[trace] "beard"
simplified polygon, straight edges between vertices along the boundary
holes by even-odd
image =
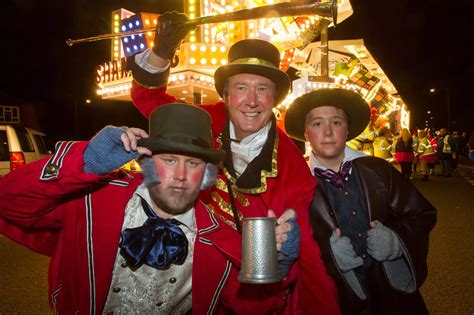
[[[199,189],[193,190],[188,189],[181,192],[174,191],[170,188],[164,188],[159,186],[162,184],[159,184],[148,187],[151,198],[158,208],[167,213],[173,216],[177,215],[182,214],[193,208],[196,201],[199,193]]]

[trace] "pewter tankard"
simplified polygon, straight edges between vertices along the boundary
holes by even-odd
[[[283,279],[278,267],[278,257],[276,247],[275,229],[276,225],[276,218],[268,217],[255,217],[253,218],[244,218],[242,232],[242,249],[241,270],[238,277],[239,282],[259,284],[279,282]]]

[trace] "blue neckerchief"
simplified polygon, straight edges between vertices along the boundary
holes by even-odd
[[[143,263],[160,270],[168,269],[171,263],[180,265],[184,263],[188,252],[188,241],[184,233],[179,227],[180,222],[174,219],[163,219],[157,216],[144,199],[142,198],[141,202],[144,210],[148,217],[144,224],[140,227],[126,229],[122,231],[121,240],[119,245],[120,249],[120,254],[125,258],[127,265],[134,269],[139,268]]]

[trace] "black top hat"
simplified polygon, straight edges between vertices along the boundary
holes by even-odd
[[[347,140],[348,141],[358,136],[367,126],[370,120],[370,108],[368,103],[357,93],[346,89],[337,88],[331,89],[319,89],[303,95],[293,101],[285,115],[285,127],[286,131],[291,137],[302,141],[306,141],[304,136],[306,115],[314,108],[325,106],[330,106],[342,109],[349,117],[348,135]]]
[[[213,146],[211,131],[211,117],[207,112],[197,106],[180,103],[173,103],[161,106],[152,112],[149,121],[149,138],[145,138],[138,140],[138,145],[149,149],[154,153],[180,153],[182,154],[196,156],[208,162],[216,164],[223,160],[225,153],[221,150],[216,150]]]
[[[253,74],[265,77],[274,82],[276,86],[276,90],[275,105],[279,104],[287,95],[291,84],[290,79],[287,74],[279,69],[280,59],[280,54],[277,48],[269,42],[257,39],[245,39],[234,44],[230,49],[228,55],[228,63],[218,68],[215,72],[214,76],[216,89],[220,96],[223,97],[223,92],[227,79],[233,75],[245,73]]]

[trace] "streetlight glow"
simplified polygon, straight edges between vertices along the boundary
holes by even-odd
[[[450,129],[450,88],[448,87],[443,87],[442,90],[443,88],[446,92],[446,99],[447,117],[447,127],[449,131]],[[431,94],[432,93],[436,92],[436,89],[434,88],[432,88],[429,90]]]

